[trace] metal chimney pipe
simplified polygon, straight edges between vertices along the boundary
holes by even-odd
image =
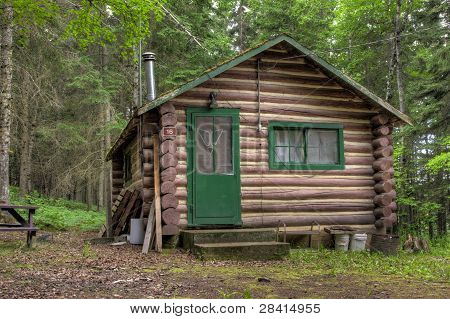
[[[156,98],[156,88],[155,83],[154,68],[155,54],[151,52],[146,52],[142,54],[146,76],[147,90],[147,98],[150,102]]]

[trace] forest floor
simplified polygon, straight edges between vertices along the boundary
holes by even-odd
[[[448,253],[440,254],[405,255],[394,257],[356,253],[341,254],[327,250],[293,250],[290,257],[283,261],[259,262],[240,261],[204,262],[179,249],[164,250],[162,254],[152,252],[145,256],[140,253],[140,246],[125,245],[120,246],[84,244],[84,239],[95,237],[94,233],[72,232],[56,232],[50,242],[36,242],[31,250],[25,246],[24,234],[0,234],[0,298],[446,298],[450,297],[450,261]]]

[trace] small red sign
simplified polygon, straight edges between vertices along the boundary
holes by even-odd
[[[176,127],[164,127],[163,130],[163,134],[161,134],[165,137],[173,137],[177,135],[177,132]]]

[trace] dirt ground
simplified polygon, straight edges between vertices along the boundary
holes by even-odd
[[[48,242],[36,242],[32,249],[27,249],[24,244],[24,234],[0,234],[0,298],[449,298],[450,284],[446,282],[437,282],[415,279],[405,279],[394,275],[377,276],[362,274],[312,274],[295,265],[292,260],[265,262],[232,261],[218,262],[203,262],[181,250],[165,250],[162,254],[152,253],[141,255],[139,246],[87,245],[82,241],[95,235],[85,233],[62,232],[54,234],[53,239]]]

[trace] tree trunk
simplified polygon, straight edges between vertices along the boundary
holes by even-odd
[[[400,22],[401,6],[402,2],[401,0],[397,0],[397,5],[395,21],[395,43],[396,41],[395,47],[396,69],[397,85],[398,89],[399,105],[400,111],[404,113],[406,112],[405,98],[402,67],[400,56],[400,37],[401,27]]]
[[[8,202],[9,198],[9,158],[10,138],[11,116],[11,100],[12,74],[13,26],[13,9],[10,3],[3,4],[1,22],[1,37],[0,44],[1,48],[0,67],[0,135],[0,202],[3,201]]]

